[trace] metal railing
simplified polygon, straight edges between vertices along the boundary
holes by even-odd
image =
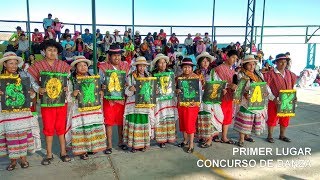
[[[263,27],[263,44],[291,44],[320,43],[320,25],[288,25],[286,26],[254,26],[254,30],[253,34],[255,43],[259,45],[261,31]],[[194,35],[199,32],[203,36],[205,32],[212,32],[212,26],[186,26],[164,25],[135,25],[135,30],[139,30],[141,35],[144,36],[149,32],[158,32],[161,28],[167,33],[168,37],[174,32],[182,43],[189,32]],[[209,37],[216,40],[220,43],[227,43],[239,41],[241,44],[245,39],[245,26],[213,26],[213,37],[210,33]],[[14,33],[16,26],[21,26],[23,30],[27,30],[27,21],[4,20],[0,20],[0,35],[4,33]],[[96,24],[97,29],[99,29],[103,35],[108,30],[112,34],[113,30],[116,29],[120,30],[122,34],[126,30],[133,26],[129,24]],[[68,23],[63,23],[64,25],[62,32],[67,28],[73,33],[76,31],[83,32],[85,28],[92,29],[92,24]],[[31,34],[33,29],[36,28],[43,32],[43,23],[38,21],[30,21]]]

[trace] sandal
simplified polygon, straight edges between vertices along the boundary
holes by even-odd
[[[117,146],[123,150],[127,150],[128,149],[127,145],[123,144]]]
[[[46,157],[42,160],[41,164],[43,165],[47,165],[51,164],[51,160],[52,162],[54,158],[53,159],[53,154],[51,158]]]
[[[244,138],[245,141],[251,142],[255,142],[255,140],[251,137],[247,138]]]
[[[273,138],[267,138],[266,140],[268,141],[266,142],[273,143],[275,142]]]
[[[202,148],[208,148],[212,146],[212,143],[210,144],[205,143],[200,146]]]
[[[104,153],[105,154],[112,154],[112,148],[109,148],[105,150]]]
[[[23,162],[20,162],[21,169],[22,168],[28,168],[29,166],[29,162],[27,161]]]
[[[60,153],[60,159],[64,162],[70,162],[71,160],[71,158],[67,155],[63,155],[63,157]]]
[[[166,147],[165,143],[161,143],[159,144],[160,148],[165,148]]]
[[[214,141],[212,142],[221,142],[219,138],[219,136],[214,136],[212,140]]]
[[[194,148],[190,148],[185,152],[189,153],[193,153],[194,152]]]
[[[240,142],[240,141],[236,143],[239,147],[244,147],[244,142]]]
[[[291,139],[288,138],[284,136],[283,137],[279,136],[279,140],[281,140],[287,142],[291,142]]]
[[[9,171],[13,171],[16,167],[16,163],[14,164],[9,164],[6,169]]]
[[[89,158],[88,154],[86,153],[81,155],[80,154],[80,159],[84,160],[88,160]]]
[[[136,153],[138,151],[136,149],[132,148],[131,151],[132,153]]]
[[[186,146],[187,145],[189,144],[187,143],[181,142],[183,143],[178,144],[177,146],[182,148]]]
[[[230,144],[234,144],[234,141],[229,139],[228,141],[223,141],[221,138],[220,142],[223,143]]]

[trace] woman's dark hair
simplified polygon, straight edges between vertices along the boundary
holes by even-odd
[[[75,67],[71,74],[72,78],[72,82],[75,83],[77,72],[76,68],[78,63],[75,65]],[[88,70],[87,75],[90,76],[92,75],[90,74]],[[90,66],[86,63],[88,66],[88,67]]]
[[[201,70],[201,62],[206,58],[208,57],[203,57],[199,58],[199,59],[197,63],[197,67],[198,66],[197,70],[194,71],[196,72],[198,70]],[[212,68],[210,65],[211,64],[209,60],[208,60],[210,64],[209,65],[207,73],[207,75],[209,75]]]
[[[152,74],[158,73],[159,71],[158,66],[159,60],[158,60],[155,65],[154,70],[153,68]],[[166,62],[166,67],[165,72],[169,72],[168,67],[169,64]]]

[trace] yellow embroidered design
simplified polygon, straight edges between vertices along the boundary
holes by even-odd
[[[110,81],[108,85],[108,91],[111,92],[116,91],[120,92],[121,90],[121,88],[119,78],[117,73],[116,72],[112,72],[110,76]]]
[[[47,95],[52,99],[56,99],[58,97],[62,90],[62,84],[60,80],[56,78],[51,78],[47,83],[45,88],[46,88]]]

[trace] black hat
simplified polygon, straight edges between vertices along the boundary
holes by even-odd
[[[44,41],[40,44],[40,46],[41,50],[45,50],[49,47],[56,47],[58,51],[58,53],[61,53],[63,49],[63,48],[60,43],[59,43],[54,40],[46,40]]]
[[[195,66],[193,63],[191,58],[184,58],[181,63],[180,66],[183,67],[181,66],[185,65]]]
[[[120,46],[116,44],[112,44],[111,46],[110,44],[110,47],[107,53],[110,55],[115,54],[119,54],[123,53],[123,52]]]
[[[275,61],[280,60],[284,59],[288,61],[291,59],[287,57],[286,54],[280,53],[282,54],[278,54],[275,59],[274,61],[277,62]]]
[[[290,52],[286,52],[285,55],[289,55],[290,57]]]

